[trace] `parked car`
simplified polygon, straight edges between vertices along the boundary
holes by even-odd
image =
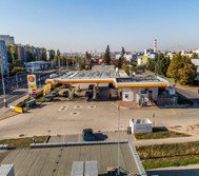
[[[107,135],[105,135],[99,132],[100,133],[94,133],[92,129],[88,128],[89,129],[83,129],[82,134],[83,140],[86,141],[105,141],[103,140],[107,139]]]
[[[56,97],[58,96],[58,92],[57,91],[53,91],[51,92],[45,96],[44,97],[45,101],[51,101]]]

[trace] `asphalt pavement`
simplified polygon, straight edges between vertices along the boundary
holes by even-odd
[[[16,100],[23,96],[27,93],[27,90],[25,89],[18,89],[20,90],[15,90],[15,91],[11,93],[6,95],[6,99],[8,104],[11,103]],[[0,108],[2,108],[4,106],[3,97],[1,94],[0,99]]]
[[[152,171],[148,171],[147,174],[149,176],[199,176],[199,168],[197,169],[180,169],[176,170],[178,169],[170,170],[162,170]]]

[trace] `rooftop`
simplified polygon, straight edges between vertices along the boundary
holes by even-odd
[[[15,150],[10,153],[2,162],[1,164],[14,164],[16,176],[23,176],[27,175],[32,176],[32,175],[43,176],[49,175],[60,176],[71,176],[72,165],[74,161],[97,161],[98,171],[99,175],[103,176],[107,173],[107,169],[113,168],[117,168],[117,155],[118,147],[117,142],[102,142],[100,143],[78,143],[69,145],[50,147],[41,147],[29,149]],[[127,173],[131,173],[145,175],[145,172],[140,162],[138,155],[135,150],[132,144],[126,141],[122,141],[120,145],[120,155],[121,169]]]
[[[119,83],[134,82],[161,82],[161,80],[156,77],[148,76],[144,77],[130,77],[120,78],[116,78],[116,81]]]

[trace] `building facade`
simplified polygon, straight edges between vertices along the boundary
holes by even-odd
[[[41,71],[47,70],[51,68],[51,64],[50,62],[42,61],[35,61],[33,62],[29,62],[25,63],[25,65],[27,72],[32,73],[38,72]]]
[[[0,63],[2,64],[3,72],[4,75],[9,75],[9,70],[7,57],[7,53],[6,44],[4,40],[0,40],[0,50],[1,62]]]
[[[5,42],[6,46],[11,45],[13,45],[15,43],[14,38],[14,37],[7,35],[0,35],[0,40],[6,41]]]

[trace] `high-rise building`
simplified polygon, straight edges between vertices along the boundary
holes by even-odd
[[[18,60],[19,60],[21,64],[23,64],[25,60],[24,46],[20,44],[18,44],[17,47]]]
[[[5,42],[6,46],[11,45],[15,43],[14,38],[14,37],[7,35],[0,35],[0,40],[6,41]]]
[[[4,40],[0,40],[0,52],[1,58],[0,56],[1,60],[0,64],[2,64],[3,72],[4,75],[9,75],[9,70],[7,57],[7,53],[6,44]]]

